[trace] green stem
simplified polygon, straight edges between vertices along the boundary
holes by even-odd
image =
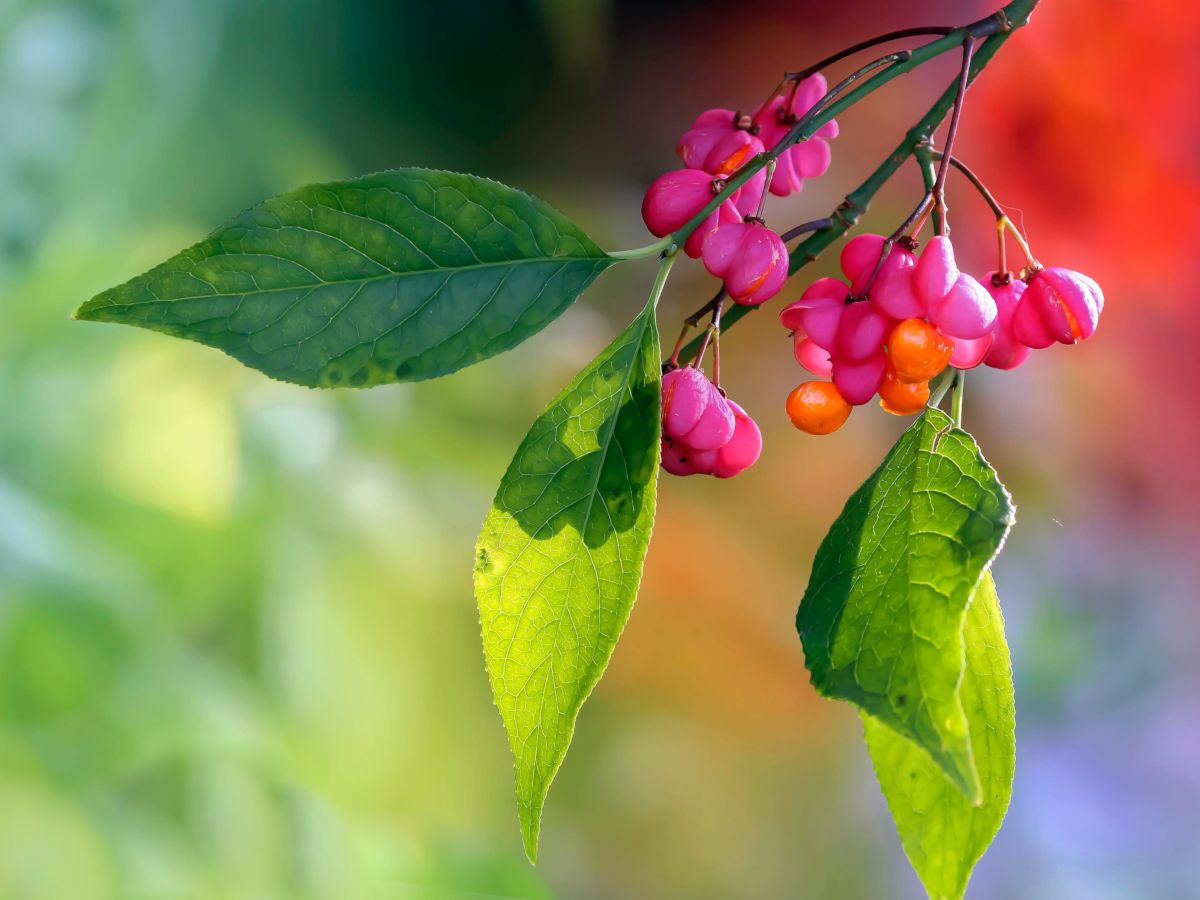
[[[676,252],[666,252],[663,256],[649,295],[647,303],[652,309],[656,309],[670,271],[678,255]]]
[[[963,403],[965,388],[966,371],[955,369],[954,384],[952,394],[952,415],[956,426],[961,429],[963,420]]]
[[[918,162],[926,190],[932,195],[935,190],[937,178],[937,171],[934,164],[935,154],[930,144],[923,144],[914,149],[914,157]],[[944,235],[946,228],[945,207],[944,203],[940,205],[935,202],[932,210],[934,235]]]
[[[951,369],[947,369],[939,378],[938,382],[933,389],[930,397],[927,402],[927,407],[932,408],[939,407],[949,389],[954,382],[955,378],[954,374],[957,370]]]
[[[669,250],[674,243],[672,236],[668,236],[658,241],[643,247],[626,250],[608,251],[607,255],[612,258],[620,260],[626,260],[646,258],[664,253]]]
[[[789,273],[793,274],[811,262],[856,224],[874,196],[921,144],[928,144],[932,133],[949,112],[957,95],[959,78],[954,81],[894,150],[864,182],[851,192],[831,215],[833,226],[813,233],[795,249],[790,258]],[[970,30],[997,21],[1002,16],[1012,25],[1008,29],[994,25],[973,56],[969,76],[972,80],[991,60],[1016,29],[1024,25],[1039,0],[1013,0],[998,13],[966,29],[959,29],[943,39],[924,46],[913,52],[913,60],[936,45],[946,44],[935,53],[922,56],[921,63],[936,54],[961,47],[967,33],[981,34]],[[755,307],[736,305],[723,316],[722,331],[726,332]],[[678,243],[711,212],[707,208],[701,217],[687,224],[674,237]],[[693,354],[700,344],[697,339],[683,351],[684,359]],[[819,123],[811,129],[814,133],[827,119],[822,116],[840,104],[833,104],[822,112]],[[858,88],[858,92],[870,87],[874,79]],[[894,70],[889,69],[875,77],[886,76]],[[905,62],[905,72],[913,67]],[[745,170],[734,175],[739,178]],[[739,184],[748,179],[752,171]]]

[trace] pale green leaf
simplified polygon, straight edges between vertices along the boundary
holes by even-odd
[[[580,708],[602,674],[634,603],[653,522],[659,450],[660,390],[659,346],[652,301],[627,329],[572,381],[531,427],[505,474],[478,541],[475,582],[487,669],[515,759],[519,815],[527,854],[535,860],[541,811],[550,784],[566,753]]]
[[[146,273],[83,304],[76,318],[136,325],[215,347],[274,378],[314,387],[358,387],[439,377],[518,345],[562,313],[601,271],[615,262],[559,212],[537,198],[484,178],[409,167],[348,180],[305,187],[247,210],[202,241]]]
[[[863,714],[865,735],[878,780],[899,831],[904,848],[932,900],[958,900],[963,896],[972,871],[998,831],[1010,801],[1015,765],[1015,711],[1011,666],[1002,617],[991,573],[986,571],[968,606],[963,633],[966,656],[959,694],[968,722],[970,741],[982,788],[982,802],[975,806],[953,787],[928,753],[874,718]]]
[[[1012,507],[1007,493],[971,438],[938,409],[929,409],[905,432],[877,470],[852,496],[820,547],[796,620],[813,684],[825,696],[849,700],[922,747],[970,800],[981,799],[982,789],[973,759],[966,717],[958,691],[963,665],[963,619],[969,597],[1011,527]]]

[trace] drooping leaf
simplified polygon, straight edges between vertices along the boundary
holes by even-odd
[[[925,751],[869,715],[863,714],[866,740],[876,773],[908,856],[932,900],[960,900],[973,869],[997,833],[1010,802],[1015,765],[1015,716],[1012,674],[1003,621],[991,573],[985,572],[968,606],[963,633],[966,654],[960,696],[967,719],[974,760],[982,787],[982,803],[973,806],[947,779]]]
[[[246,211],[197,244],[146,273],[83,304],[76,318],[136,325],[209,345],[272,377],[312,387],[358,387],[439,377],[516,346],[561,314],[601,271],[615,262],[560,213],[536,198],[485,178],[408,167],[339,182],[309,186],[266,201]]]
[[[924,749],[968,799],[979,800],[982,789],[972,756],[967,723],[958,688],[963,669],[963,619],[969,597],[1012,526],[1011,499],[969,434],[955,426],[941,410],[928,409],[902,436],[873,475],[853,494],[819,548],[796,620],[813,684],[825,696],[851,701]]]
[[[475,580],[486,662],[494,695],[515,757],[519,814],[526,853],[535,861],[541,811],[550,784],[566,753],[580,708],[602,674],[634,603],[653,522],[659,449],[660,391],[659,345],[652,301],[630,326],[572,381],[530,428],[504,476],[478,541]]]

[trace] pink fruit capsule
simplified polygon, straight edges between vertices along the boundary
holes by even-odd
[[[1032,349],[1045,349],[1055,343],[1055,338],[1043,323],[1035,306],[1028,298],[1027,288],[1018,301],[1013,313],[1011,324],[1012,333],[1015,340]]]
[[[832,373],[832,360],[828,351],[823,349],[801,332],[795,332],[794,337],[794,355],[798,363],[811,373],[821,378],[829,378]]]
[[[945,297],[953,288],[960,274],[955,260],[953,247],[948,237],[939,235],[932,238],[925,245],[916,266],[913,284],[916,295],[926,306],[932,308],[933,304]]]
[[[840,264],[844,275],[851,285],[851,292],[857,294],[861,292],[879,260],[886,238],[876,234],[861,234],[850,240],[844,247],[840,256]]]
[[[928,312],[930,322],[949,337],[972,340],[989,335],[997,318],[997,307],[993,298],[977,280],[964,273],[960,273],[949,292],[942,298],[930,304]]]
[[[705,450],[701,450],[694,447],[689,447],[689,452],[688,459],[697,474],[712,474],[718,463],[719,457],[719,451],[709,449]]]
[[[717,450],[730,440],[733,433],[735,422],[733,413],[729,403],[716,387],[706,380],[708,397],[706,404],[697,424],[682,439],[694,450]]]
[[[1055,267],[1038,271],[1030,278],[1028,288],[1022,300],[1022,305],[1031,305],[1047,334],[1060,343],[1071,344],[1087,339],[1094,333],[1104,301],[1103,294],[1096,282],[1088,277],[1068,269]]]
[[[754,114],[754,123],[759,127],[759,135],[767,149],[774,147],[787,133],[793,124],[813,107],[828,92],[827,79],[820,73],[815,73],[796,84],[795,89],[775,97]],[[830,139],[838,135],[837,120],[831,120],[814,133],[813,138]]]
[[[676,148],[677,153],[688,168],[705,170],[713,174],[727,174],[737,168],[739,163],[736,159],[727,171],[717,171],[744,147],[757,140],[745,129],[738,129],[740,115],[734,110],[717,108],[705,111],[695,121],[690,129],[681,136]],[[717,150],[724,143],[724,152]],[[716,165],[710,166],[710,161]]]
[[[994,280],[996,272],[988,272],[982,282],[996,302],[998,312],[991,345],[984,359],[985,364],[994,368],[1008,370],[1018,368],[1029,356],[1031,351],[1028,346],[1018,341],[1013,333],[1012,323],[1015,307],[1026,289],[1024,282],[1010,276],[1008,283],[997,285]]]
[[[723,181],[704,171],[691,169],[682,169],[665,173],[653,182],[648,189],[642,203],[642,216],[649,230],[656,236],[665,237],[683,226],[712,200]],[[694,230],[685,243],[685,252],[694,259],[699,257],[704,238],[720,225],[742,220],[733,203],[726,200]]]
[[[710,382],[698,368],[684,367],[669,371],[662,376],[662,421],[664,437],[676,440],[681,439],[697,426],[708,403]]]
[[[742,221],[742,216],[732,200],[726,200],[696,228],[684,243],[684,251],[690,258],[700,258],[702,254],[703,242],[711,234],[721,227]]]
[[[843,360],[848,363],[861,363],[879,353],[892,323],[888,317],[872,304],[865,302],[854,302],[846,305],[840,319],[833,348],[833,355],[836,360]]]
[[[894,246],[882,265],[873,285],[870,290],[870,299],[880,310],[892,319],[925,318],[926,308],[915,293],[914,278],[917,260],[916,255],[904,246]]]
[[[849,292],[846,283],[834,278],[822,278],[814,282],[805,290],[800,299],[783,310],[780,315],[781,322],[791,330],[802,330],[819,346],[826,349],[832,349]]]
[[[775,195],[784,196],[800,190],[806,178],[818,177],[828,169],[831,157],[828,140],[837,136],[838,128],[835,120],[831,120],[816,131],[811,137],[788,148],[778,157],[777,164],[769,189]],[[766,148],[772,148],[784,138],[794,123],[812,108],[827,92],[827,84],[823,75],[815,73],[797,84],[790,92],[773,98],[754,115],[754,122],[759,130],[759,136]]]
[[[968,369],[976,367],[982,363],[990,350],[993,341],[994,335],[990,333],[975,339],[950,338],[954,347],[949,363],[950,366],[959,369]]]
[[[770,184],[770,192],[777,196],[787,196],[801,190],[806,179],[819,177],[827,171],[832,159],[832,151],[827,141],[820,137],[814,137],[800,142],[785,150],[777,159],[777,165]]]
[[[843,398],[852,405],[861,405],[870,401],[877,392],[884,377],[886,358],[882,351],[862,362],[852,364],[835,357],[832,371],[833,383]]]
[[[714,196],[714,176],[696,168],[669,171],[660,176],[647,189],[642,206],[643,219],[651,232],[657,236],[663,237],[677,230],[705,206]]]
[[[726,290],[736,302],[746,305],[758,305],[778,293],[787,277],[788,261],[787,249],[779,236],[759,222],[744,222],[724,225],[707,237],[703,245],[703,263],[710,273],[724,279]]]
[[[663,468],[671,474],[682,476],[697,475],[697,471],[691,460],[691,449],[680,441],[664,438],[661,444],[661,463]]]
[[[728,442],[718,450],[716,462],[711,471],[717,478],[727,478],[735,476],[755,463],[761,454],[762,446],[762,437],[760,429],[751,417],[737,404],[732,401],[728,401],[735,418],[734,433]]]

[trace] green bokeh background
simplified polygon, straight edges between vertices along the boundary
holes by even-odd
[[[739,327],[722,356],[730,389],[765,426],[764,460],[735,483],[667,482],[644,590],[608,676],[585,708],[572,752],[550,795],[537,870],[521,855],[508,751],[483,671],[470,574],[474,536],[512,451],[543,404],[641,307],[654,264],[631,263],[605,275],[583,302],[525,348],[441,381],[360,392],[314,392],[270,382],[210,350],[145,332],[68,321],[73,306],[189,244],[238,209],[300,184],[410,163],[477,172],[533,191],[566,211],[608,248],[645,244],[636,205],[696,110],[757,99],[782,69],[912,16],[879,2],[849,12],[814,3],[748,3],[734,20],[718,4],[608,4],[605,0],[439,3],[254,0],[9,0],[0,3],[0,890],[2,900],[166,900],[176,898],[917,898],[849,709],[820,702],[809,688],[791,621],[818,538],[897,433],[898,423],[868,409],[833,439],[803,439],[782,420],[782,397],[800,378],[770,314]],[[1156,464],[1097,379],[1122,358],[1096,342],[972,384],[968,420],[1017,498],[1020,521],[996,574],[1017,666],[1020,755],[1015,810],[975,882],[978,898],[1200,897],[1200,739],[1194,647],[1193,481],[1159,484]],[[797,221],[827,212],[951,75],[941,68],[845,119],[831,174],[780,208]],[[663,303],[663,334],[711,290],[696,265],[678,272]],[[1115,263],[1077,232],[1062,243],[1119,285],[1139,284],[1134,263]],[[900,216],[917,181],[911,172],[872,212],[879,230]],[[963,232],[976,223],[978,268],[987,266],[988,222],[963,197]],[[928,20],[963,18],[963,3],[917,3]]]

